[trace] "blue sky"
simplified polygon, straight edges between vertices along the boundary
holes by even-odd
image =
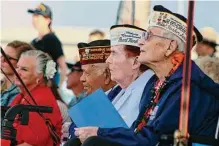
[[[44,1],[44,3],[49,5],[52,9],[54,14],[54,20],[53,25],[58,26],[75,26],[96,27],[107,28],[114,24],[115,24],[117,11],[118,9],[119,1]],[[31,16],[26,13],[27,8],[33,8],[37,6],[41,1],[3,1],[1,5],[1,23],[2,27],[27,26],[31,26]],[[195,7],[195,24],[199,29],[206,26],[210,26],[214,28],[219,32],[219,1],[197,1]],[[151,1],[151,9],[154,5],[159,4],[163,5],[173,11],[177,11],[177,1]],[[180,1],[185,7],[184,15],[187,16],[187,1]]]

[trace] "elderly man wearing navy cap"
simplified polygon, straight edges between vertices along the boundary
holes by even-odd
[[[88,95],[100,88],[104,89],[103,90],[111,101],[114,99],[121,90],[120,86],[116,85],[116,82],[112,81],[111,78],[111,74],[109,70],[108,66],[105,62],[108,57],[110,53],[110,40],[96,40],[89,43],[78,43],[79,52],[80,56],[81,70],[82,68],[83,73],[80,78],[80,79],[83,84],[85,93]],[[71,137],[75,137],[74,132],[74,128],[76,127],[73,122],[69,130]]]
[[[75,134],[79,136],[77,137],[83,142],[83,146],[140,146],[149,146],[162,145],[159,140],[162,134],[173,134],[176,129],[178,129],[179,122],[180,96],[181,96],[183,64],[186,35],[186,18],[178,14],[172,12],[162,6],[159,5],[154,7],[154,8],[149,21],[149,28],[143,33],[143,37],[139,42],[139,44],[141,51],[138,61],[150,67],[156,73],[149,81],[146,86],[140,105],[140,113],[130,129],[122,128],[108,128],[86,127],[77,129]],[[219,102],[216,98],[219,94],[219,85],[214,82],[198,68],[196,64],[192,61],[191,80],[190,105],[188,132],[192,135],[201,136],[207,136],[214,137],[216,131],[219,109]],[[198,42],[202,40],[202,37],[196,28],[194,28],[193,39],[194,37],[194,45]],[[73,143],[72,146],[81,144],[78,143]]]
[[[111,90],[113,90],[115,85],[117,83],[111,80],[111,75],[108,66],[105,62],[108,57],[110,53],[110,40],[104,39],[106,40],[96,40],[89,43],[78,43],[79,52],[80,56],[80,60],[82,67],[83,73],[80,79],[84,86],[85,91],[88,96],[90,94],[99,88],[103,89],[107,95],[109,94]],[[110,101],[111,100],[116,96],[114,95],[113,97],[109,97]],[[120,90],[119,91],[122,89],[119,86]]]
[[[33,14],[32,19],[32,23],[34,27],[38,32],[38,37],[34,39],[31,43],[36,49],[40,50],[49,54],[56,63],[58,68],[60,68],[61,74],[60,74],[57,72],[55,76],[55,81],[58,87],[64,80],[66,75],[67,67],[65,63],[65,59],[63,51],[61,42],[52,30],[52,28],[51,28],[53,16],[50,7],[42,3],[36,8],[34,9],[28,9],[28,13],[29,13]]]

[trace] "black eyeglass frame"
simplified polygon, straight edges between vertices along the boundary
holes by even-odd
[[[6,55],[9,60],[13,60],[18,61],[18,59],[12,57],[6,54]],[[4,58],[5,60],[4,56],[1,55],[1,59]]]

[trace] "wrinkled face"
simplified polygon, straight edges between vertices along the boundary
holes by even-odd
[[[140,40],[139,41],[140,50],[141,52],[139,58],[138,56],[138,61],[143,64],[148,64],[156,62],[159,62],[165,59],[165,54],[168,49],[170,46],[170,44],[171,40],[163,38],[163,32],[161,28],[154,27],[150,27],[152,28],[148,29],[149,34],[151,34],[147,39],[143,38]],[[160,36],[162,37],[159,37]]]
[[[42,29],[43,28],[45,28],[45,26],[48,26],[51,20],[49,18],[45,18],[45,17],[41,15],[33,14],[32,17],[32,24],[37,31],[38,29],[38,31]]]
[[[36,85],[37,84],[37,80],[42,80],[42,75],[37,74],[36,70],[37,64],[37,62],[36,57],[32,57],[33,56],[29,57],[21,57],[19,60],[17,64],[17,68],[16,70],[26,86],[28,87],[32,87]],[[22,87],[22,85],[18,79],[16,77],[15,80],[15,84],[20,87]]]
[[[214,49],[209,46],[209,45],[201,43],[198,43],[196,47],[196,51],[199,57],[200,56],[205,56],[212,55],[214,53]]]
[[[9,60],[16,69],[17,62],[18,60],[17,58],[17,54],[15,50],[15,48],[8,46],[4,49],[6,56],[7,54],[7,56]],[[7,62],[5,58],[1,55],[1,68],[6,75],[12,75],[14,74],[13,71]]]
[[[68,79],[67,77],[67,88],[70,89],[73,87],[78,86],[76,85],[80,84],[81,80],[80,82],[80,77],[82,76],[83,72],[78,70],[80,68],[73,67],[72,71],[67,75]]]
[[[80,79],[82,81],[84,88],[85,91],[88,96],[90,94],[99,88],[104,86],[105,82],[105,70],[101,67],[103,66],[98,66],[102,64],[88,64],[86,65],[82,65],[83,74]]]
[[[111,79],[114,81],[119,82],[119,83],[124,81],[125,80],[127,76],[132,76],[133,74],[133,57],[128,57],[126,52],[124,48],[126,46],[122,45],[111,46],[111,53],[106,62],[109,66],[110,71],[111,75]]]

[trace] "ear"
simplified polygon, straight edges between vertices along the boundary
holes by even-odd
[[[139,68],[141,64],[141,63],[138,62],[138,56],[134,57],[133,56],[132,65],[132,69],[135,70]]]
[[[171,40],[170,44],[167,50],[166,51],[165,56],[167,57],[171,55],[171,54],[177,50],[178,46],[177,41],[173,40]]]
[[[50,24],[52,21],[50,18],[45,18],[48,24]]]
[[[43,81],[44,78],[43,73],[41,73],[38,75],[38,79],[41,81]]]
[[[111,76],[109,68],[106,68],[105,75],[105,79],[104,83],[107,85],[110,84],[111,80]]]

